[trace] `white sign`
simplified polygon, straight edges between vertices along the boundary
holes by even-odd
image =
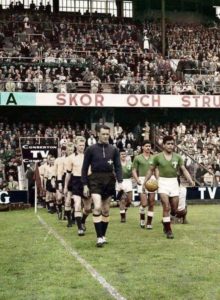
[[[119,107],[142,108],[164,108],[168,107],[187,108],[220,108],[220,95],[150,95],[146,94],[142,95],[116,94],[82,94],[74,93],[76,94],[66,93],[37,93],[36,96],[36,106],[56,106],[63,107],[67,106],[76,107]]]

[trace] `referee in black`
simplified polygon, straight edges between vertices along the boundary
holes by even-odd
[[[112,196],[115,192],[115,184],[117,179],[119,186],[119,190],[122,190],[122,169],[120,159],[120,155],[118,149],[109,144],[110,128],[105,125],[100,125],[97,130],[98,136],[98,143],[90,146],[87,149],[84,156],[84,160],[82,168],[82,180],[84,188],[83,191],[84,197],[89,197],[90,193],[94,204],[93,216],[93,220],[97,236],[97,247],[102,247],[106,242],[106,233],[109,221],[109,215],[110,203]],[[89,167],[91,167],[91,174],[88,176]]]

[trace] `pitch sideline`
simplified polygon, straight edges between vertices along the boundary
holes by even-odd
[[[50,226],[38,215],[37,216],[39,221],[49,232],[53,234],[53,235],[60,243],[66,250],[69,254],[73,256],[83,267],[87,269],[87,270],[92,276],[94,278],[99,282],[102,286],[114,299],[119,300],[126,300],[126,298],[125,298],[119,294],[117,290],[106,281],[105,278],[100,275],[90,264],[77,253],[74,249],[70,247],[62,237]]]

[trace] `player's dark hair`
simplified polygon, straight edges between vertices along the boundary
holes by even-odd
[[[150,144],[152,146],[151,142],[148,140],[142,140],[144,141],[140,144],[143,146],[147,144]]]
[[[99,125],[97,128],[97,132],[100,132],[102,128],[103,129],[108,130],[110,131],[110,127],[109,127],[106,125]]]
[[[170,135],[166,136],[163,138],[163,144],[167,144],[165,143],[169,141],[174,141],[174,137]]]
[[[119,150],[120,153],[126,152],[127,151],[123,148],[122,148],[120,149]]]

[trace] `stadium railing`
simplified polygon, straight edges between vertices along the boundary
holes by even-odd
[[[198,84],[187,84],[177,83],[163,84],[161,85],[156,83],[152,85],[148,83],[144,82],[135,83],[128,80],[127,84],[120,85],[120,80],[123,80],[118,78],[117,82],[99,82],[98,87],[98,91],[94,93],[102,93],[125,94],[150,94],[173,95],[192,95],[205,94],[205,92],[209,96],[210,92],[204,90],[204,85]],[[37,81],[33,80],[29,81],[18,81],[10,80],[10,84],[7,88],[8,78],[0,81],[0,92],[35,92],[39,93],[43,92],[56,93],[70,93],[75,92],[79,93],[90,92],[92,93],[91,81],[82,81],[84,80],[66,82],[65,80],[58,80],[55,84],[52,80],[49,83],[45,81],[45,79]],[[219,95],[220,85],[216,85],[212,84],[212,95]],[[46,87],[48,83],[51,87]],[[208,83],[205,87],[210,87]]]

